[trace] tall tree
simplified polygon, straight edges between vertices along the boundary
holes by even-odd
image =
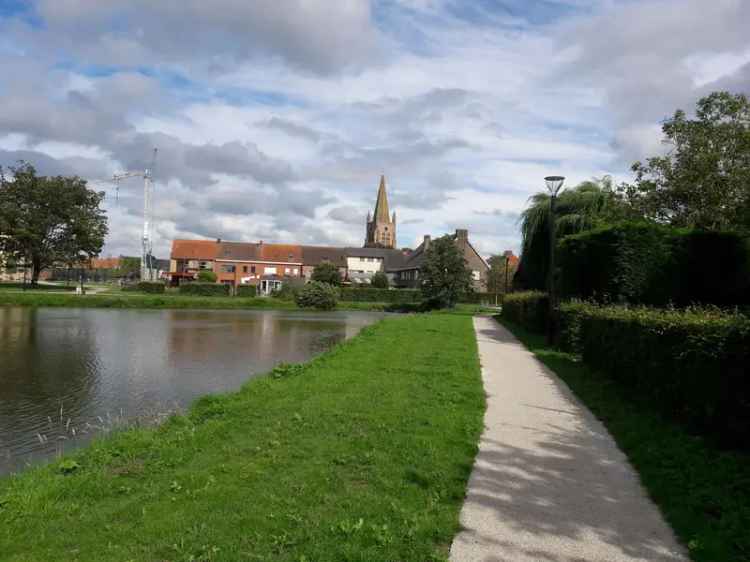
[[[512,286],[512,282],[517,269],[517,258],[509,258],[504,255],[493,255],[487,260],[490,267],[487,279],[487,292],[491,294],[498,294],[503,295],[506,291],[506,283],[508,291]]]
[[[339,286],[341,283],[341,275],[337,266],[329,261],[324,261],[315,266],[311,275],[311,280],[326,283],[333,286]]]
[[[421,269],[421,290],[424,298],[431,308],[451,308],[457,303],[461,295],[472,291],[472,274],[461,251],[456,244],[452,236],[446,235],[433,241],[427,249]]]
[[[632,213],[616,190],[610,175],[582,182],[572,189],[565,189],[558,195],[556,207],[555,224],[557,237],[578,233],[607,222],[628,218]],[[523,287],[543,290],[546,286],[548,258],[549,254],[550,202],[550,195],[544,191],[531,196],[528,207],[521,213],[522,255],[518,273],[518,279]]]
[[[636,175],[634,184],[625,186],[624,192],[630,201],[652,219],[677,226],[694,227],[712,230],[733,229],[750,232],[750,103],[744,94],[733,95],[728,92],[716,92],[698,101],[695,118],[690,120],[684,111],[679,110],[663,124],[664,143],[670,147],[667,155],[650,158],[644,163],[636,162],[632,168]]]
[[[10,167],[11,177],[7,178],[0,168],[0,250],[32,266],[32,284],[36,284],[41,272],[57,263],[76,264],[100,254],[108,229],[105,213],[100,207],[104,192],[96,192],[88,188],[85,180],[78,177],[51,177],[37,176],[36,171],[30,164],[22,163],[17,167]]]

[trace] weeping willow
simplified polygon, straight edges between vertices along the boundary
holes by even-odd
[[[609,175],[583,182],[573,188],[564,190],[557,196],[555,228],[557,238],[587,230],[605,222],[621,218],[624,212],[623,203],[614,190],[613,181]],[[526,288],[544,289],[546,283],[550,218],[550,197],[548,193],[540,192],[530,197],[528,206],[521,214],[520,218],[522,238],[522,261],[519,273],[519,283]]]

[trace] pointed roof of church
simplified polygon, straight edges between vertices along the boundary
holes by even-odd
[[[377,222],[390,222],[390,216],[385,183],[385,176],[381,175],[374,215],[374,220]]]

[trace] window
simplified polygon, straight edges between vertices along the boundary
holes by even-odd
[[[235,265],[227,264],[229,265],[222,265],[221,268],[221,272],[228,273],[234,273],[235,271]]]
[[[208,270],[212,269],[211,262],[207,261],[202,261],[198,262],[198,268],[202,270]],[[196,266],[190,266],[194,268]],[[196,262],[192,262],[190,263],[194,263]]]
[[[286,267],[284,271],[285,275],[289,275],[291,273],[291,269]]]
[[[269,275],[275,275],[276,273],[276,267],[270,267],[266,266],[264,270],[264,274]]]
[[[256,267],[257,266],[254,265],[250,266],[250,272],[254,274],[255,272],[256,274]]]
[[[480,271],[476,270],[472,270],[472,277],[475,281],[479,281],[480,279]]]
[[[293,274],[296,275],[298,275],[299,271],[298,267],[293,269]]]
[[[247,273],[248,271],[248,266],[243,266],[243,273]]]

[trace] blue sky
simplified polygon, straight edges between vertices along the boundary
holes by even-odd
[[[467,227],[474,242],[485,255],[519,248],[518,214],[548,173],[566,174],[569,185],[605,173],[627,181],[631,162],[661,152],[659,123],[678,108],[691,109],[698,97],[718,88],[748,92],[750,84],[750,44],[744,23],[750,20],[750,3],[739,0],[544,0],[338,0],[172,1],[0,0],[0,165],[28,159],[44,173],[79,174],[112,195],[111,173],[145,166],[157,146],[156,250],[164,256],[173,237],[195,237],[328,244],[362,244],[366,211],[373,206],[380,173],[387,175],[391,204],[399,216],[398,244],[413,247],[427,232],[433,236]],[[138,180],[122,185],[119,200],[106,199],[112,228],[104,253],[138,254],[142,200]]]

